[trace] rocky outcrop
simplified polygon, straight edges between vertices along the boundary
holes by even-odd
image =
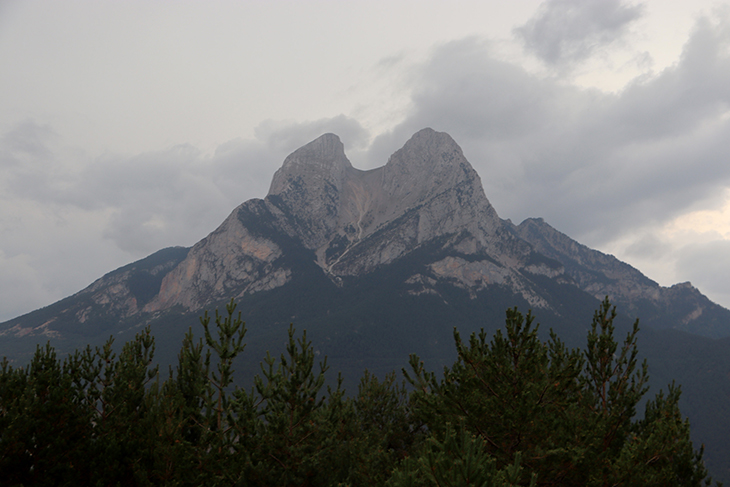
[[[238,214],[246,208],[260,204],[261,200],[253,200],[242,205],[227,218],[220,227],[191,249],[186,259],[164,278],[158,296],[144,308],[147,313],[164,310],[176,305],[181,305],[187,309],[199,309],[209,302],[239,296],[248,292],[253,292],[275,288],[285,283],[291,273],[288,269],[275,267],[273,263],[282,253],[281,249],[272,241],[251,232],[240,221]]]
[[[190,249],[181,247],[173,247],[161,250],[143,259],[106,274],[81,291],[49,306],[7,322],[4,327],[0,327],[0,336],[45,336],[51,338],[65,338],[71,335],[92,335],[98,332],[97,328],[100,322],[117,324],[140,317],[143,308],[158,295],[163,278],[185,259]]]
[[[498,255],[509,249],[524,253],[530,250],[505,233],[496,212],[485,196],[479,177],[450,135],[425,128],[416,134],[380,168],[364,172],[353,168],[342,152],[342,145],[334,135],[327,134],[292,154],[276,174],[267,200],[282,208],[291,215],[297,235],[307,247],[315,251],[318,264],[332,276],[354,276],[372,271],[375,267],[388,264],[426,242],[444,236],[467,232],[471,239],[471,253],[486,249]],[[504,239],[513,240],[509,245],[500,247]]]
[[[344,152],[344,146],[335,134],[325,134],[299,149],[286,158],[282,167],[275,173],[270,187],[269,196],[273,196],[277,205],[288,210],[293,221],[294,231],[307,248],[317,248],[336,230],[340,223],[341,201],[346,182],[354,171]]]
[[[637,317],[654,327],[679,329],[713,337],[727,336],[730,322],[730,311],[712,302],[688,282],[664,287],[645,276],[638,270],[612,256],[590,248],[577,242],[549,225],[541,218],[527,219],[517,226],[505,222],[519,237],[530,243],[537,252],[561,263],[567,273],[581,289],[599,299],[607,297],[625,313]]]
[[[599,299],[609,296],[613,301],[631,297],[655,300],[659,298],[659,286],[636,269],[612,256],[592,249],[579,243],[555,229],[540,218],[524,220],[518,227],[508,223],[520,237],[531,244],[537,252],[562,263],[566,270],[581,288]]]

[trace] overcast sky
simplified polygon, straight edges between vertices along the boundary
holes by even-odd
[[[538,216],[578,241],[627,261],[664,286],[688,280],[716,302],[730,308],[730,75],[730,7],[728,3],[699,0],[480,0],[198,1],[0,0],[0,322],[73,294],[107,272],[170,245],[191,246],[210,232],[242,201],[266,195],[271,178],[287,154],[325,132],[338,133],[354,166],[363,169],[379,166],[416,131],[427,126],[450,133],[480,175],[488,197],[501,217],[517,222]]]

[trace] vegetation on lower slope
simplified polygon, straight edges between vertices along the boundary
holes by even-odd
[[[347,397],[340,385],[325,388],[326,358],[316,366],[316,353],[304,332],[298,339],[289,328],[286,352],[277,358],[267,355],[250,391],[234,387],[233,362],[244,350],[245,326],[232,300],[225,315],[203,316],[204,337],[196,340],[190,331],[183,341],[176,369],[164,375],[151,366],[155,347],[149,328],[124,346],[118,357],[113,352],[111,340],[103,347],[78,351],[61,362],[52,347],[39,348],[28,368],[13,368],[4,360],[0,374],[0,477],[5,485],[387,485],[391,486],[532,485],[702,485],[710,483],[702,458],[689,439],[689,425],[678,410],[679,388],[672,385],[647,403],[643,418],[636,419],[636,406],[646,391],[647,366],[637,362],[636,324],[621,344],[614,336],[615,311],[606,300],[595,313],[584,350],[567,348],[554,333],[547,342],[541,341],[531,315],[508,309],[505,328],[489,338],[485,332],[472,335],[465,343],[455,330],[457,360],[438,377],[413,355],[403,383],[392,373],[381,379],[365,371],[356,394]]]

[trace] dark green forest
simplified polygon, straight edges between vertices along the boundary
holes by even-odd
[[[483,331],[464,340],[454,329],[457,360],[442,371],[429,371],[417,356],[411,355],[409,369],[379,377],[364,371],[357,391],[347,391],[316,353],[306,334],[289,327],[286,350],[280,357],[266,356],[250,390],[239,388],[233,367],[236,358],[245,353],[245,325],[232,300],[223,314],[201,316],[202,336],[196,338],[192,330],[184,338],[175,367],[163,372],[154,365],[155,342],[149,327],[115,353],[112,338],[103,347],[79,350],[61,360],[51,346],[39,347],[28,367],[13,367],[4,358],[0,375],[0,482],[4,485],[113,485],[367,486],[508,486],[710,485],[711,481],[702,459],[702,450],[690,442],[689,425],[677,407],[681,389],[673,384],[647,401],[643,411],[636,410],[647,390],[647,363],[637,361],[638,321],[623,339],[614,335],[615,309],[606,299],[595,312],[583,348],[570,349],[553,333],[543,342],[531,313],[524,315],[515,308],[507,310],[505,327],[490,337]]]

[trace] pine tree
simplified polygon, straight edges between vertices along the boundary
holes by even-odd
[[[72,377],[57,358],[54,349],[47,345],[37,349],[29,366],[24,369],[12,369],[5,359],[2,363],[2,374],[0,378],[0,472],[5,485],[67,485],[76,479],[88,478],[88,470],[83,463],[89,452],[89,416],[73,383]]]
[[[304,331],[300,340],[295,339],[295,329],[290,325],[286,350],[278,361],[268,354],[262,365],[263,376],[255,377],[255,388],[261,404],[258,437],[258,447],[253,457],[249,478],[256,478],[255,485],[307,486],[318,485],[331,485],[338,479],[343,479],[346,474],[343,470],[342,453],[342,426],[350,412],[343,400],[340,378],[336,389],[328,388],[327,394],[323,394],[327,368],[326,357],[315,372],[315,352]],[[246,404],[253,404],[253,394],[246,400]]]
[[[405,382],[398,383],[395,372],[386,375],[382,381],[366,370],[361,379],[356,396],[351,400],[354,408],[354,422],[351,435],[347,442],[352,460],[347,485],[358,486],[382,485],[391,475],[398,462],[409,456],[421,445],[425,435],[422,424],[414,421],[415,417],[411,413],[411,403]]]
[[[689,438],[689,425],[679,410],[680,387],[673,385],[647,402],[643,418],[636,418],[637,406],[647,391],[647,364],[638,362],[638,321],[620,344],[614,339],[616,311],[606,299],[594,314],[585,349],[568,350],[553,332],[547,342],[541,341],[532,315],[508,309],[505,328],[489,338],[486,333],[472,334],[465,344],[454,330],[457,358],[439,380],[416,356],[411,356],[411,372],[404,372],[412,393],[391,374],[380,380],[365,371],[356,396],[346,398],[339,375],[335,387],[326,387],[326,358],[316,366],[316,353],[305,331],[298,339],[291,325],[285,352],[277,360],[268,354],[250,392],[235,387],[233,362],[244,349],[245,325],[231,300],[224,316],[216,312],[214,327],[207,313],[201,318],[205,338],[196,342],[191,330],[184,338],[176,368],[163,383],[153,366],[154,340],[148,328],[124,345],[117,357],[111,338],[102,348],[87,348],[60,361],[51,346],[40,347],[26,368],[13,368],[5,359],[0,365],[0,477],[4,485],[178,485],[306,486],[563,485],[567,486],[650,485],[698,486],[711,483],[702,461],[702,450],[696,451]]]
[[[423,449],[415,456],[407,458],[393,474],[386,485],[390,487],[460,487],[464,486],[487,487],[508,487],[520,485],[520,480],[524,477],[521,463],[522,457],[521,453],[515,454],[514,463],[498,469],[496,458],[489,454],[486,442],[479,436],[467,433],[463,428],[457,431],[448,423],[443,432],[443,439],[432,436],[427,439]],[[529,481],[529,487],[535,487],[537,477],[533,474]]]
[[[435,374],[425,370],[417,356],[411,356],[411,373],[403,372],[415,389],[416,414],[424,421],[435,440],[447,445],[449,425],[480,438],[498,470],[514,465],[519,455],[525,473],[520,481],[524,486],[536,475],[538,485],[700,485],[708,477],[702,461],[702,451],[696,452],[689,438],[689,427],[678,411],[679,389],[672,387],[666,397],[661,393],[648,404],[644,420],[636,421],[636,406],[647,390],[647,365],[637,361],[638,321],[620,346],[614,338],[616,310],[606,299],[595,313],[585,350],[568,350],[553,332],[547,344],[540,341],[530,313],[525,317],[515,309],[507,310],[505,334],[500,329],[489,342],[485,332],[471,335],[468,345],[463,344],[457,331],[454,335],[459,358],[438,381]]]

